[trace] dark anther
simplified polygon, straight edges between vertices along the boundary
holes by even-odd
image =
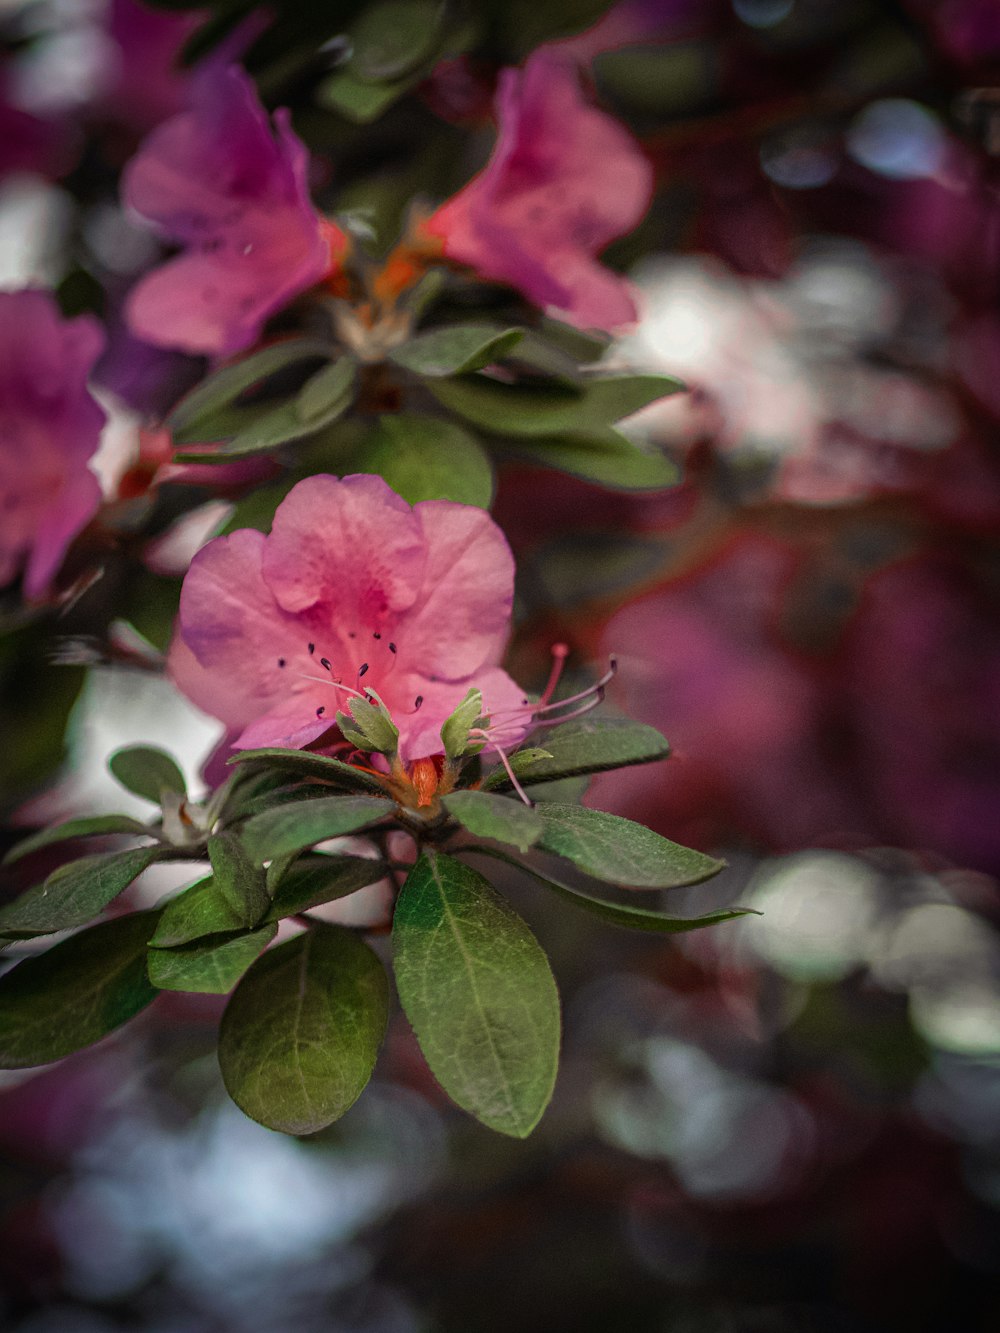
[[[388,646],[391,653],[396,654],[397,650],[396,645],[392,642],[391,641]]]
[[[528,706],[529,702],[529,698],[523,698],[522,701],[522,705]]]
[[[348,637],[352,639],[356,638],[356,632],[352,631],[348,631]]]
[[[278,658],[278,664],[279,668],[284,668],[286,665],[286,659],[282,658]]]
[[[369,663],[363,663],[358,670],[358,674],[359,678],[365,675],[369,668]]]
[[[373,637],[376,641],[381,639],[381,633],[379,632],[373,632]]]
[[[316,710],[316,714],[317,718],[321,718],[325,712],[325,706],[319,706]]]
[[[418,695],[415,700],[415,704],[414,705],[415,709],[419,709],[423,702],[423,695]]]
[[[311,655],[315,652],[315,643],[308,643],[308,650]]]
[[[330,662],[326,657],[321,657],[320,660],[321,666],[330,671],[332,670]]]

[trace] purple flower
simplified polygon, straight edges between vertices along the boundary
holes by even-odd
[[[40,290],[0,293],[0,586],[6,586],[24,568],[24,592],[31,599],[44,593],[57,570],[68,546],[97,510],[101,497],[99,483],[87,464],[97,448],[106,415],[86,388],[87,378],[104,342],[98,321],[88,316],[64,321],[52,297]]]
[[[271,534],[245,529],[209,542],[194,558],[182,588],[178,637],[171,651],[170,668],[176,684],[198,705],[227,723],[238,748],[310,745],[328,731],[354,695],[370,687],[387,706],[400,733],[400,757],[405,764],[442,752],[441,725],[473,686],[479,688],[505,744],[516,744],[532,722],[521,688],[497,665],[510,627],[514,563],[503,533],[484,510],[446,501],[426,501],[411,507],[375,475],[317,476],[297,483],[276,511]]]
[[[626,130],[612,118],[583,100],[574,62],[544,48],[530,58],[522,70],[505,69],[500,76],[496,105],[500,134],[492,156],[485,169],[426,222],[426,231],[442,240],[445,255],[489,278],[511,284],[539,306],[551,308],[577,326],[611,329],[635,320],[637,312],[629,283],[596,261],[596,256],[614,239],[632,230],[648,208],[652,185],[652,168]]]
[[[130,293],[125,313],[132,332],[151,344],[211,355],[229,355],[255,343],[267,318],[325,275],[346,244],[343,234],[313,211],[307,188],[308,152],[291,129],[287,110],[275,112],[276,137],[249,78],[236,65],[223,70],[208,70],[192,84],[191,108],[156,128],[123,172],[124,201],[184,250],[143,278]]]

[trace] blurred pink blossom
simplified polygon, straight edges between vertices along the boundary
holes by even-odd
[[[113,0],[107,19],[107,31],[114,44],[116,57],[104,100],[109,112],[139,131],[150,128],[182,109],[193,74],[179,67],[179,58],[184,43],[204,19],[201,14],[164,12],[133,0]]]
[[[270,535],[245,529],[210,542],[195,556],[182,588],[178,635],[170,652],[170,667],[175,682],[197,705],[228,724],[236,748],[309,745],[329,730],[354,693],[371,687],[386,704],[400,732],[400,753],[404,763],[441,752],[440,726],[473,685],[482,690],[488,711],[511,709],[519,717],[523,692],[497,664],[508,632],[513,592],[514,562],[504,536],[485,510],[445,501],[425,501],[411,508],[377,476],[315,476],[298,483],[277,510]],[[504,724],[505,737],[515,743],[518,727]]]
[[[286,110],[275,112],[276,138],[250,79],[235,65],[221,71],[208,70],[193,84],[190,109],[163,123],[148,138],[122,174],[125,203],[154,224],[166,237],[181,242],[185,250],[142,278],[130,294],[125,313],[132,332],[149,343],[197,353],[225,355],[247,348],[257,339],[267,318],[324,276],[345,244],[343,234],[314,211],[307,190],[308,152],[292,130]]]
[[[44,593],[60,565],[68,545],[96,512],[101,498],[99,483],[87,463],[97,449],[106,414],[87,390],[87,378],[104,342],[99,323],[88,315],[64,321],[51,295],[37,289],[0,293],[0,512],[0,586],[8,584],[23,567],[25,596],[36,599]]]
[[[446,257],[471,267],[486,278],[511,284],[539,306],[552,309],[577,326],[613,329],[637,318],[632,290],[628,282],[599,263],[596,257],[612,240],[632,230],[648,208],[652,186],[652,168],[626,130],[605,113],[585,102],[573,61],[542,48],[522,68],[502,71],[495,105],[500,134],[489,163],[464,189],[438,209],[425,225],[428,232],[442,240]]]

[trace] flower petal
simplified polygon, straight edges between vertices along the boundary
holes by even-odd
[[[263,561],[264,578],[280,606],[290,613],[323,607],[339,636],[377,630],[414,602],[425,576],[426,544],[419,521],[410,507],[379,476],[353,475],[342,478],[319,474],[301,481],[277,508]]]
[[[514,560],[503,532],[484,510],[448,501],[436,500],[420,502],[413,509],[422,527],[429,555],[422,585],[412,611],[401,620],[395,631],[400,657],[405,668],[452,681],[464,680],[485,663],[493,664],[509,623],[513,599]]]
[[[309,626],[278,608],[261,574],[261,563],[266,537],[258,531],[245,529],[211,541],[195,555],[183,584],[180,603],[180,627],[184,640],[200,664],[223,682],[228,695],[225,712],[209,709],[231,725],[244,725],[272,707],[279,700],[306,688],[302,678],[308,661],[303,640],[309,635]]]
[[[287,111],[275,113],[276,137],[249,78],[236,66],[206,72],[193,84],[192,109],[171,119],[151,134],[123,174],[124,200],[167,235],[188,245],[189,252],[148,274],[132,292],[125,311],[133,332],[155,345],[179,347],[194,353],[228,354],[254,343],[267,317],[322,277],[331,263],[331,243],[339,233],[315,213],[308,197],[308,153],[291,129]]]

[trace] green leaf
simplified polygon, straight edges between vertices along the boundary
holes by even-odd
[[[523,339],[503,358],[519,373],[525,371],[551,381],[563,388],[579,392],[586,381],[578,359],[536,332],[525,330]]]
[[[167,424],[175,437],[197,431],[200,421],[232,403],[243,393],[289,367],[305,361],[329,360],[330,347],[316,339],[287,339],[241,360],[210,375],[181,399],[167,418]],[[202,435],[201,439],[215,439],[215,435]]]
[[[593,364],[599,362],[613,342],[611,335],[584,331],[563,321],[548,317],[543,317],[538,327],[538,336],[572,358],[577,364]]]
[[[394,801],[364,796],[330,796],[278,807],[257,814],[246,821],[241,832],[242,841],[250,856],[268,859],[308,847],[325,840],[358,831],[380,821],[395,808]]]
[[[380,83],[393,82],[416,71],[435,54],[442,39],[440,24],[444,8],[438,0],[383,0],[365,11],[351,29],[352,53],[349,67],[353,76],[362,81]]]
[[[375,703],[363,698],[351,698],[348,704],[349,713],[338,711],[336,715],[338,725],[344,739],[362,751],[380,753],[387,756],[394,756],[398,750],[399,733],[385,705],[373,694]]]
[[[484,748],[485,740],[471,740],[469,735],[470,729],[486,725],[487,720],[482,713],[483,701],[481,691],[475,687],[471,687],[463,699],[441,726],[440,733],[446,756],[449,760],[455,760],[467,754],[480,752]]]
[[[510,449],[519,457],[545,467],[564,472],[610,489],[625,491],[659,490],[677,484],[681,475],[678,465],[662,451],[646,451],[612,428],[606,427],[538,440],[518,440]]]
[[[0,1068],[24,1068],[55,1061],[97,1041],[140,1011],[156,994],[146,974],[146,945],[156,920],[153,913],[136,913],[98,924],[63,941],[41,955],[23,961],[0,978]]]
[[[412,504],[431,499],[444,499],[488,509],[493,497],[494,473],[488,454],[478,440],[457,423],[448,419],[408,413],[382,417],[350,460],[350,469],[381,475],[397,494]]]
[[[538,751],[524,750],[511,755],[510,761],[515,774],[522,783],[544,782],[662,760],[670,754],[669,743],[657,730],[644,724],[625,719],[579,719],[564,724],[547,733],[545,743],[550,757],[538,757]],[[504,768],[500,766],[487,773],[481,788],[486,791],[510,789],[512,784]]]
[[[575,805],[547,803],[536,807],[545,824],[545,830],[537,845],[540,849],[565,857],[590,875],[610,883],[637,888],[672,888],[699,883],[718,873],[726,863],[670,841],[642,825],[616,815]]]
[[[524,337],[525,330],[518,328],[498,329],[490,325],[472,324],[441,327],[421,334],[390,352],[389,359],[422,377],[439,378],[476,371],[501,359]]]
[[[327,424],[348,407],[353,399],[356,375],[355,363],[349,356],[343,356],[313,375],[299,392],[295,404],[297,413],[303,422],[315,428]]]
[[[400,999],[435,1078],[453,1099],[489,1127],[516,1137],[525,1137],[536,1125],[551,1097],[558,1061],[560,1019],[558,994],[547,959],[528,928],[481,874],[451,857],[426,851],[409,875],[398,899],[393,926],[394,966]]]
[[[3,864],[11,864],[40,849],[60,842],[86,837],[115,835],[152,836],[151,830],[139,821],[123,815],[104,815],[73,819],[52,827],[42,829],[32,834],[10,849],[3,859]]]
[[[484,847],[463,847],[462,852],[486,855],[516,868],[576,906],[620,927],[648,932],[669,934],[684,933],[747,915],[761,915],[753,909],[738,907],[717,910],[691,918],[683,918],[595,898],[570,887],[526,864],[495,849]]]
[[[337,759],[305,751],[276,748],[263,748],[243,751],[230,758],[228,763],[232,765],[258,764],[271,768],[290,771],[304,778],[316,778],[347,787],[381,794],[385,790],[377,778]]]
[[[340,1117],[355,1101],[370,1078],[388,1021],[388,982],[376,955],[352,932],[318,924],[301,935],[265,953],[247,972],[226,1008],[220,1028],[219,1060],[227,1092],[247,1115],[267,1127],[293,1134],[313,1133]]]
[[[237,836],[230,831],[209,838],[207,848],[213,872],[214,887],[239,919],[239,925],[250,928],[260,922],[270,907],[271,901],[267,890],[263,865],[249,858]]]
[[[230,938],[188,944],[169,949],[154,947],[149,948],[147,963],[149,980],[159,989],[214,994],[227,994],[275,937],[278,928],[276,924],[267,924],[251,932],[238,934]]]
[[[379,859],[353,856],[317,855],[289,870],[281,879],[266,919],[274,921],[306,911],[313,907],[345,897],[385,877],[389,868]]]
[[[266,452],[313,435],[336,420],[347,410],[353,399],[353,366],[345,357],[341,362],[320,372],[304,386],[298,397],[279,404],[262,413],[211,454],[195,455],[189,451],[184,454],[185,459],[219,463],[231,461],[235,457],[247,457]],[[341,367],[345,365],[351,369],[346,388],[333,397],[330,381],[332,378],[343,379],[346,373]],[[302,395],[308,395],[304,405]]]
[[[330,345],[315,339],[296,338],[277,343],[211,374],[177,404],[167,417],[167,424],[175,437],[196,431],[202,419],[212,416],[221,408],[232,404],[242,393],[289,366],[311,360],[328,359],[331,351]],[[201,439],[215,439],[215,434],[202,434]]]
[[[531,784],[531,799],[535,802],[556,802],[568,804],[577,804],[582,800],[590,785],[589,776],[584,775],[547,782]]]
[[[0,934],[31,935],[50,933],[83,925],[97,915],[145,869],[164,854],[164,848],[147,846],[119,852],[92,855],[69,863],[52,872],[44,882],[29,889],[13,902],[0,909]]]
[[[186,785],[184,777],[176,762],[168,753],[156,747],[132,746],[120,749],[113,753],[108,762],[111,773],[125,789],[156,804],[161,804],[163,790],[174,792],[186,798]]]
[[[242,928],[241,914],[234,910],[218,890],[212,877],[206,877],[171,899],[161,911],[159,922],[151,941],[152,946],[166,948],[174,947],[208,936],[232,932]]]
[[[486,837],[515,846],[526,852],[541,836],[545,826],[543,821],[533,808],[516,799],[475,790],[465,790],[452,793],[442,799],[443,806],[466,830],[478,837]]]
[[[509,386],[480,374],[446,380],[429,380],[426,387],[449,410],[486,430],[526,438],[593,432],[635,412],[660,398],[682,390],[683,384],[667,376],[643,375],[590,379],[576,392],[547,388]]]
[[[354,76],[348,68],[336,72],[319,84],[316,90],[316,99],[319,105],[337,112],[357,124],[368,124],[376,119],[417,81],[417,76],[409,76],[393,83],[379,84],[368,83]]]

